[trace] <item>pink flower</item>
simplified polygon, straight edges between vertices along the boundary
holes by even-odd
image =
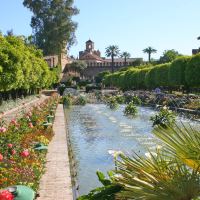
[[[7,131],[8,130],[4,127],[0,127],[0,133],[3,133]]]
[[[13,146],[13,144],[9,143],[7,146],[10,148],[14,147]]]
[[[3,161],[3,156],[0,152],[0,162]]]
[[[0,193],[0,200],[14,200],[14,195],[8,191],[6,190],[2,191]]]
[[[11,125],[12,124],[16,126],[18,125],[17,121],[14,119],[12,119],[11,121]]]
[[[29,151],[27,150],[23,150],[25,151],[21,152],[21,156],[24,157],[24,158],[29,156]]]
[[[29,128],[33,128],[34,127],[32,123],[31,122],[28,124]]]
[[[16,153],[16,152],[13,148],[11,151],[11,155],[15,155]]]

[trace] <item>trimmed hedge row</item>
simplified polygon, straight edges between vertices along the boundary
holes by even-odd
[[[183,87],[188,88],[193,88],[200,87],[200,54],[192,56],[181,56],[171,63],[162,64],[154,66],[151,66],[144,68],[144,66],[136,68],[130,68],[125,71],[119,71],[108,75],[104,77],[103,83],[107,86],[113,86],[118,87],[122,89],[152,89],[156,87],[173,88]]]

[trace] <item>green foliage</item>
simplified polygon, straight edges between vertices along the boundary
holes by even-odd
[[[185,78],[188,86],[193,87],[199,87],[200,85],[200,54],[198,54],[196,55],[191,57],[191,59],[188,63],[185,71]]]
[[[75,99],[75,100],[74,104],[77,105],[81,105],[82,106],[86,105],[87,101],[86,97],[81,95],[79,96]]]
[[[118,71],[112,74],[105,76],[103,83],[107,86],[115,86],[120,88],[124,90],[137,89],[153,89],[157,87],[161,87],[161,86],[165,88],[170,87],[181,87],[183,86],[187,88],[189,87],[191,88],[200,87],[200,81],[199,77],[200,73],[200,54],[191,57],[187,56],[183,56],[176,59],[171,63],[160,64],[153,66],[151,65],[147,66],[147,65],[135,67],[128,67],[122,71]]]
[[[141,105],[142,103],[141,99],[137,96],[133,96],[132,101],[135,105]]]
[[[109,97],[106,101],[107,106],[111,107],[109,108],[112,109],[117,109],[119,105],[115,97]]]
[[[167,128],[169,126],[173,126],[173,125],[175,122],[175,114],[170,110],[166,107],[162,107],[164,108],[161,108],[159,112],[154,117],[153,115],[150,119],[153,123],[153,127],[156,126],[160,126],[164,128]]]
[[[131,54],[127,52],[122,52],[120,56],[122,57],[120,58],[124,58],[124,63],[126,66],[127,62],[127,59],[131,57]]]
[[[111,57],[112,61],[112,74],[114,71],[114,67],[113,69],[114,65],[114,57],[118,56],[120,52],[119,47],[115,45],[111,45],[106,48],[106,52],[105,53],[107,57]]]
[[[113,182],[109,179],[106,179],[103,173],[102,173],[98,171],[97,174],[98,177],[100,182],[103,184],[103,187],[100,187],[93,190],[87,195],[82,196],[77,199],[80,200],[113,200],[117,199],[115,197],[116,193],[118,193],[122,188],[121,186],[115,183],[111,183]],[[112,173],[108,173],[109,176],[112,180]]]
[[[73,44],[75,38],[74,34],[77,26],[77,24],[72,21],[72,17],[78,13],[77,8],[73,7],[73,0],[61,0],[57,1],[51,0],[24,0],[23,2],[24,6],[28,8],[33,12],[33,16],[31,20],[31,26],[34,31],[34,40],[37,46],[42,49],[45,55],[55,55],[53,54],[60,55],[65,50],[67,45],[69,46]]]
[[[180,56],[182,55],[177,52],[179,51],[176,51],[173,49],[170,50],[165,50],[163,54],[164,55],[160,57],[160,63],[168,63],[173,61]]]
[[[145,48],[143,51],[143,52],[148,54],[149,62],[151,61],[151,55],[152,53],[156,53],[157,51],[157,50],[151,47],[147,47],[149,48]]]
[[[117,95],[115,98],[118,104],[124,104],[125,102],[125,100],[124,96],[120,95]]]
[[[136,115],[138,111],[136,106],[135,106],[134,102],[130,102],[125,108],[124,113],[126,116],[135,116]]]
[[[157,65],[155,68],[156,72],[155,77],[155,85],[156,87],[163,86],[168,86],[169,82],[168,77],[168,73],[170,66],[171,63],[167,63],[165,64]]]
[[[75,61],[70,64],[70,68],[76,72],[80,73],[85,69],[87,68],[87,65],[85,61],[84,61],[79,60]]]
[[[63,96],[62,99],[64,106],[66,106],[68,109],[72,104],[72,99],[70,95],[66,95],[68,96]]]
[[[34,90],[51,86],[53,84],[58,82],[58,73],[57,69],[50,71],[48,66],[46,62],[43,58],[42,52],[31,45],[26,45],[23,38],[15,36],[10,36],[4,37],[0,35],[0,90],[1,92],[17,90],[21,89],[22,90]]]
[[[185,74],[185,72],[188,62],[190,62],[190,58],[189,56],[187,57],[188,56],[185,56],[178,58],[172,62],[172,63],[169,69],[169,82],[170,82],[172,86],[182,86],[186,85]]]
[[[108,71],[105,71],[98,73],[96,77],[95,76],[95,81],[97,84],[102,83],[103,80],[105,76],[110,74],[110,72]]]
[[[117,164],[118,169],[115,178],[114,183],[117,183],[121,185],[123,189],[117,194],[116,193],[116,198],[120,199],[133,200],[143,199],[150,200],[192,200],[197,198],[200,194],[200,178],[199,173],[195,170],[191,170],[176,157],[171,156],[167,156],[166,152],[162,149],[155,152],[149,152],[146,157],[138,156],[136,155],[131,157],[121,154],[118,159]]]

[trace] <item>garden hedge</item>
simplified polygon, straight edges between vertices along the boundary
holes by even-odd
[[[184,87],[187,88],[195,88],[200,87],[200,54],[192,56],[182,56],[178,58],[171,63],[168,63],[152,66],[135,67],[129,68],[125,71],[119,71],[108,75],[104,77],[103,83],[107,86],[113,86],[118,87],[124,90],[137,89],[153,89],[157,87],[170,88]]]

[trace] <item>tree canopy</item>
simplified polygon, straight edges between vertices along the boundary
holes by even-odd
[[[157,50],[151,47],[148,47],[144,49],[143,52],[148,54],[148,59],[150,63],[151,60],[151,55],[152,53],[156,53],[157,51]]]
[[[111,45],[106,48],[106,52],[105,53],[107,57],[111,57],[112,61],[112,72],[114,72],[114,67],[113,69],[114,65],[114,57],[119,56],[120,52],[119,47],[116,45]]]
[[[27,45],[22,37],[14,36],[5,36],[0,35],[0,92],[5,92],[16,91],[20,90],[27,91],[48,87],[55,83],[59,81],[57,70],[57,68],[50,70],[46,62],[43,58],[42,51],[37,49],[32,45]]]
[[[24,0],[23,5],[28,8],[33,12],[33,16],[31,20],[31,27],[33,28],[34,38],[34,42],[38,48],[42,49],[45,55],[50,55],[54,54],[59,55],[66,50],[66,46],[70,47],[74,43],[75,39],[75,31],[77,27],[77,23],[72,21],[72,17],[79,12],[77,8],[73,6],[74,0]]]
[[[166,63],[171,62],[180,56],[182,55],[180,54],[179,53],[179,52],[173,49],[169,50],[165,50],[163,53],[163,56],[160,57],[160,63]]]

